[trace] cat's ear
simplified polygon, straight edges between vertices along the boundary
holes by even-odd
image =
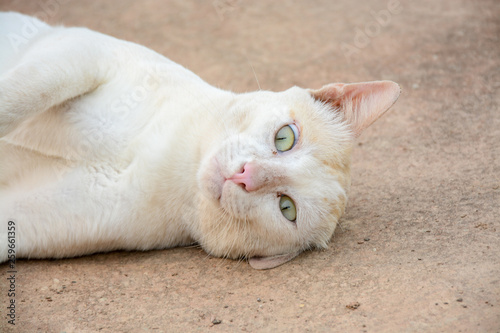
[[[328,84],[317,90],[308,90],[314,98],[328,104],[334,108],[342,112],[345,120],[349,123],[356,137],[357,137],[369,126],[389,109],[396,101],[400,95],[401,89],[397,83],[390,81],[375,81],[371,82],[366,82],[349,84],[339,83]]]
[[[278,255],[267,257],[254,257],[249,259],[249,263],[251,267],[255,269],[262,270],[274,268],[283,264],[293,259],[299,255],[302,251],[295,252],[286,254]]]

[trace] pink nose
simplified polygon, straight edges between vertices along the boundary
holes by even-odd
[[[242,184],[247,192],[253,191],[259,188],[256,179],[256,166],[250,162],[245,164],[243,168],[242,172],[234,174],[231,178],[227,178],[237,184]]]

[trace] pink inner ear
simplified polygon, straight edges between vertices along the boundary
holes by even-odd
[[[400,89],[399,85],[391,81],[375,81],[371,82],[355,83],[351,84],[335,83],[324,86],[320,89],[311,91],[311,95],[316,99],[326,103],[336,109],[340,109],[344,116],[344,119],[350,124],[352,129],[356,136],[359,136],[364,129],[365,129],[386,112],[396,101],[400,94]]]

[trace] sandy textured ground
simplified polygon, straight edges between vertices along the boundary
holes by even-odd
[[[394,108],[361,136],[353,156],[353,183],[347,211],[328,251],[306,252],[292,262],[270,271],[253,271],[247,263],[210,258],[197,247],[140,253],[110,253],[75,259],[18,261],[16,327],[19,332],[210,332],[256,331],[291,332],[500,332],[500,91],[500,2],[496,0],[469,0],[277,1],[71,1],[65,0],[1,1],[0,9],[44,16],[52,23],[84,26],[121,38],[143,44],[186,66],[213,85],[240,92],[258,89],[252,66],[262,89],[279,91],[294,85],[315,88],[330,82],[349,82],[388,79],[400,83],[404,91]],[[7,265],[1,265],[0,331],[10,331],[5,314]]]

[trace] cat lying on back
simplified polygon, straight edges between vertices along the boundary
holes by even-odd
[[[401,92],[395,82],[381,81],[353,84],[333,83],[315,91],[294,87],[279,93],[265,91],[237,94],[213,87],[185,68],[144,47],[82,28],[51,27],[34,18],[15,13],[0,13],[0,263],[8,259],[7,223],[15,224],[16,258],[62,258],[104,251],[161,249],[198,243],[212,256],[247,259],[253,267],[263,269],[280,265],[307,249],[326,247],[345,208],[350,181],[350,158],[353,139],[390,108]]]

